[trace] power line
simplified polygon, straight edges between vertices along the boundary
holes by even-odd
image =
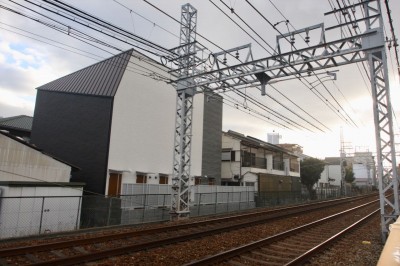
[[[246,1],[262,18],[274,29],[287,41],[296,49],[293,43],[290,42],[285,35],[282,34],[276,27],[276,26],[271,23],[256,7],[247,0]],[[357,126],[341,105],[336,99],[329,91],[324,84],[320,81],[323,86],[328,93],[335,101],[339,107],[347,116],[353,124]],[[347,118],[344,118],[346,122],[348,122]],[[317,76],[317,77],[319,80],[321,79]],[[310,82],[307,81],[311,86]],[[312,73],[313,71],[315,75],[315,73],[313,70]]]
[[[176,22],[180,24],[181,24],[180,22],[164,11],[150,3],[146,0],[143,1],[145,2],[151,6],[167,16],[172,19]],[[196,34],[202,37],[202,38],[208,40],[206,41],[210,41],[199,33],[197,31]],[[213,44],[218,47],[222,50],[224,51],[226,50],[220,47],[214,43]],[[255,101],[254,99],[251,100]]]
[[[398,44],[394,29],[393,24],[393,20],[391,16],[391,11],[389,7],[389,2],[388,0],[384,0],[388,17],[389,25],[390,25],[390,29],[392,36],[393,48],[394,48],[396,60],[398,72],[399,78],[400,76],[400,64],[398,52],[398,48],[399,44]]]
[[[95,45],[82,39],[83,34],[83,38],[98,43],[107,47],[113,48],[120,52],[124,50],[118,48],[107,43],[99,40],[87,34],[82,33],[77,29],[78,35],[73,34],[74,29],[70,25],[67,33],[65,30],[53,24],[48,23],[32,17],[7,7],[0,5],[0,8],[6,9],[6,10],[22,16],[35,21],[41,24],[49,27],[60,32],[68,35],[71,37],[83,42],[96,48],[111,54],[116,55]],[[167,77],[159,74],[141,65],[132,62],[130,63],[146,70],[146,71],[139,69],[135,70],[141,71],[145,74],[136,72],[135,73],[149,77],[157,80],[161,79],[167,82],[171,80]],[[161,70],[166,71],[160,68],[160,66],[156,65],[150,61],[146,58],[136,57],[140,60],[144,59],[148,64],[153,66]],[[62,23],[58,21],[51,18],[50,19],[55,22],[60,24]],[[44,16],[43,14],[33,11],[37,14]],[[128,66],[127,69],[134,69],[130,66]],[[25,8],[27,7],[20,5],[18,5]]]
[[[263,40],[272,50],[274,50],[271,45],[270,45],[258,34],[255,31],[251,26],[247,23],[235,12],[221,0],[221,2],[245,24],[251,30],[256,33],[257,36]],[[326,101],[323,101],[320,96],[319,98],[329,107],[329,103],[331,105],[330,109],[339,116],[339,118],[343,119],[347,122],[347,118],[343,117],[341,117],[341,113],[336,113],[336,108],[333,108],[332,104],[316,90],[316,92],[320,94]],[[238,26],[247,34],[254,40],[255,40],[252,36],[233,20],[223,11],[214,3],[210,0],[210,2],[214,4],[221,12],[230,19]],[[306,87],[312,91],[312,87],[311,89],[302,82]],[[262,46],[257,42],[258,44],[266,50],[266,48]],[[275,26],[270,23],[271,27],[272,25],[276,30]],[[337,100],[332,96],[334,95],[331,95],[334,100]],[[337,101],[337,103],[341,108],[341,106]],[[346,113],[344,109],[342,107],[342,110]],[[278,31],[281,35],[283,34],[279,32],[279,29]],[[307,81],[310,85],[311,86],[310,82]],[[350,120],[352,119],[348,116]],[[328,89],[325,86],[326,90]],[[312,93],[316,94],[315,92]]]
[[[171,52],[167,49],[144,39],[119,27],[113,25],[99,18],[97,18],[85,12],[75,8],[60,1],[54,0],[61,4],[60,6],[55,3],[45,0],[41,0],[60,9],[68,13],[76,16],[86,21],[88,21],[120,35],[133,40],[144,45],[149,48],[153,49],[159,52],[155,52],[150,50],[128,42],[127,40],[124,40],[120,37],[114,36],[110,34],[103,30],[96,29],[88,23],[86,24],[75,19],[68,17],[67,16],[49,9],[41,5],[36,4],[28,0],[24,0],[29,3],[57,15],[93,30],[115,39],[121,42],[126,43],[144,51],[160,57],[159,51],[165,54],[171,54]],[[67,7],[62,7],[61,5],[66,6]]]
[[[179,36],[166,29],[153,21],[152,21],[140,14],[134,11],[125,5],[116,0],[112,0],[123,7],[132,13],[133,13],[139,16],[150,23],[158,27],[168,33],[174,36],[179,39]]]
[[[260,45],[265,50],[272,55],[272,53],[270,52],[263,46],[254,38],[244,29],[237,23],[228,15],[218,6],[211,0],[209,1],[216,7],[226,16],[248,35]],[[274,48],[263,39],[251,26],[247,23],[236,13],[234,11],[232,8],[230,8],[232,13],[233,13],[249,28],[261,39],[268,45],[268,47],[274,50]],[[304,120],[304,118],[300,117],[297,113],[291,110],[286,106],[285,106],[270,95],[266,95],[269,97],[273,100],[278,103],[286,109],[288,110],[299,117]],[[316,128],[322,131],[321,129],[316,126],[311,124],[310,122],[305,120],[307,122]],[[228,8],[229,8],[225,2],[221,0],[222,3]]]

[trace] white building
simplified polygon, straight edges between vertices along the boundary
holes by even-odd
[[[321,174],[321,178],[318,181],[317,186],[320,187],[340,187],[341,185],[341,174],[340,157],[326,157],[324,161],[325,161],[325,165],[324,170]]]
[[[376,185],[375,164],[374,158],[371,152],[357,152],[351,157],[345,157],[345,167],[351,167],[353,171],[355,179],[354,183],[356,186],[361,187]],[[341,174],[340,157],[329,157],[325,158],[326,164],[324,170],[321,174],[321,178],[318,182],[318,187],[341,186]]]
[[[125,194],[124,184],[170,184],[173,167],[173,158],[177,92],[173,86],[166,83],[172,77],[166,67],[131,49],[125,52],[39,87],[37,95],[32,132],[31,142],[55,155],[80,167],[81,171],[72,175],[72,180],[86,183],[86,190],[109,196]],[[202,93],[194,96],[194,107],[192,125],[191,174],[190,181],[194,184],[196,177],[208,176],[220,184],[220,158],[222,118],[222,101],[214,100]]]
[[[0,131],[0,238],[5,238],[32,235],[51,232],[57,232],[77,229],[79,225],[81,200],[83,183],[70,183],[71,170],[78,170],[78,169],[43,152],[37,148],[27,143],[21,139]]]

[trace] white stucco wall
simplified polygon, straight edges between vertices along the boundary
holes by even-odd
[[[332,179],[336,179],[333,181],[329,181],[330,185],[336,186],[340,186],[341,184],[341,170],[340,165],[325,165],[324,171],[321,173],[321,177],[318,183],[328,183],[328,177]]]
[[[140,64],[167,77],[169,74],[143,61],[132,57],[128,69],[124,74],[114,100],[109,154],[108,169],[123,171],[122,183],[136,183],[136,172],[143,172],[153,176],[160,173],[171,175],[173,168],[173,154],[176,107],[176,91],[173,86],[130,71],[131,63]],[[201,175],[201,142],[202,126],[198,124],[202,122],[202,97],[195,96],[194,103],[192,141],[192,158],[191,175]],[[148,183],[157,183],[156,179],[152,178]],[[108,180],[106,191],[108,190]]]
[[[0,134],[0,181],[25,181],[30,182],[34,181],[53,182],[69,182],[70,179],[71,167],[44,154],[7,136]]]

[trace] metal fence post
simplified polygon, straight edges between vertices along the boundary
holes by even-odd
[[[42,224],[43,219],[44,205],[44,198],[46,197],[42,197],[42,200],[41,213],[40,219],[39,230],[38,234],[40,235],[41,234]]]
[[[198,206],[197,211],[198,209],[198,216],[200,216],[200,209],[201,199],[202,193],[199,193]]]
[[[227,212],[229,212],[229,192],[226,193],[228,193],[227,196],[227,205],[226,203],[227,207]]]
[[[146,200],[147,202],[147,195],[145,192],[144,197],[143,207],[142,218],[142,222],[146,221],[145,220],[145,210],[147,205]]]
[[[80,213],[81,208],[81,204],[82,196],[77,197],[79,198],[78,208],[77,213],[76,221],[75,230],[79,229],[78,228],[78,223],[80,215],[81,211]]]
[[[111,211],[112,202],[112,198],[109,198],[109,203],[108,214],[107,221],[106,225],[108,226],[110,221]]]
[[[218,197],[218,193],[216,190],[215,195],[215,214],[217,214],[217,207]]]

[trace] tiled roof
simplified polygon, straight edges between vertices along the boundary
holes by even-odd
[[[7,128],[21,130],[30,132],[32,128],[33,117],[25,115],[18,115],[20,116],[16,116],[5,118],[0,118],[0,128]]]
[[[100,96],[113,97],[117,90],[133,51],[133,48],[127,51],[75,72],[46,84],[36,89],[40,90],[51,91],[68,93]]]
[[[249,146],[267,148],[270,150],[282,152],[290,154],[293,154],[290,151],[278,146],[264,141],[250,136],[246,136],[243,134],[230,130],[224,133],[233,137],[241,140],[244,144]]]

